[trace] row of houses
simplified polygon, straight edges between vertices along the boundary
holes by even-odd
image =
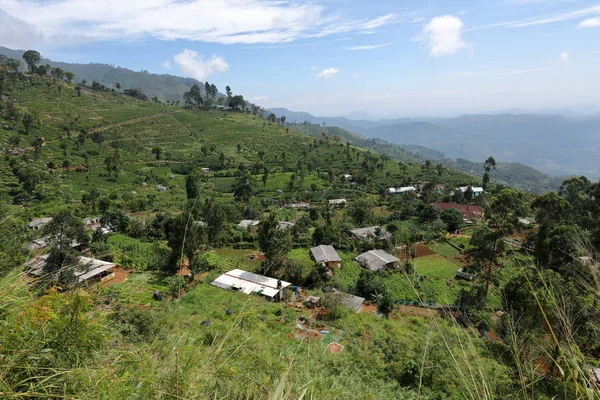
[[[410,186],[398,187],[394,187],[388,188],[388,194],[393,195],[402,195],[409,192],[416,192],[422,190],[426,185],[418,185],[414,186]],[[484,189],[481,187],[463,186],[455,189],[465,193],[468,189],[470,187],[473,193],[473,197],[478,197],[484,193]],[[437,185],[433,188],[439,193],[443,193],[446,189],[444,185]],[[449,195],[454,195],[455,193],[453,190]]]

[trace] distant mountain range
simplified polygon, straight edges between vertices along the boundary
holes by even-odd
[[[283,108],[273,108],[269,110],[280,116],[285,115],[288,121],[307,122],[336,126],[369,138],[378,138],[393,143],[421,146],[443,153],[445,157],[453,159],[460,158],[477,161],[482,161],[491,155],[501,162],[526,164],[545,173],[557,176],[574,175],[585,175],[594,179],[600,178],[600,167],[596,159],[600,153],[600,116],[569,116],[554,114],[487,114],[467,115],[451,118],[407,118],[371,121],[372,120],[352,120],[346,117],[316,117],[308,113],[290,111]]]
[[[204,83],[192,78],[187,78],[165,74],[151,74],[146,71],[134,71],[129,69],[98,63],[82,64],[58,62],[43,58],[41,64],[48,64],[53,67],[59,67],[66,71],[74,72],[75,76],[75,80],[79,82],[85,79],[90,84],[94,81],[99,82],[109,87],[113,87],[119,82],[123,88],[132,88],[141,89],[144,93],[150,97],[156,96],[163,101],[174,101],[178,100],[182,101],[183,93],[189,90],[193,84],[197,84],[203,89]],[[9,57],[17,59],[22,61],[22,55],[25,50],[13,50],[0,46],[0,53]]]

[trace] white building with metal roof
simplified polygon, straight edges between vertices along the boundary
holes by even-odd
[[[228,290],[235,290],[247,294],[257,293],[273,301],[277,301],[281,300],[281,291],[285,288],[291,285],[291,283],[260,275],[238,269],[233,270],[223,274],[213,281],[211,285]]]

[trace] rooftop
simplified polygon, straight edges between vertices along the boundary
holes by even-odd
[[[310,250],[316,262],[339,262],[343,261],[333,246],[329,245],[319,245],[321,246],[314,247],[310,249]]]
[[[398,258],[382,250],[372,250],[361,254],[356,257],[356,260],[364,266],[374,271],[378,271],[385,268],[388,264],[400,261]]]
[[[281,288],[278,289],[278,280],[276,279],[256,274],[239,269],[235,269],[220,276],[211,283],[213,285],[225,289],[233,289],[238,290],[246,294],[257,293],[272,298],[284,288],[292,285],[289,282],[281,281]]]
[[[46,218],[42,218],[32,219],[29,223],[29,227],[33,229],[39,229],[39,228],[44,226],[53,220],[52,219],[51,217],[44,217]]]
[[[370,237],[374,238],[377,237],[377,233],[379,229],[379,238],[389,238],[390,234],[383,229],[378,226],[371,226],[369,227],[361,228],[357,228],[350,231],[353,235],[361,239],[365,239]]]
[[[259,225],[260,221],[256,220],[242,220],[238,225],[238,226],[246,229],[250,227]]]

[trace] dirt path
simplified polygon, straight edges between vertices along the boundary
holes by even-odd
[[[137,118],[113,124],[106,125],[96,128],[88,130],[88,133],[102,132],[116,127],[120,127],[126,125],[135,124],[140,122],[147,121],[154,118],[159,117],[170,115],[176,113],[182,112],[185,110],[180,109],[177,110],[159,113]]]

